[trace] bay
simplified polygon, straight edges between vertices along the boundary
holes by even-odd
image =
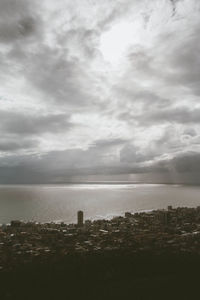
[[[92,184],[39,185],[0,185],[0,224],[8,223],[12,220],[16,220],[43,222],[59,222],[63,221],[67,223],[76,222],[77,210],[83,210],[85,219],[91,219],[110,218],[119,215],[123,215],[125,211],[135,212],[146,211],[156,209],[165,209],[169,205],[176,207],[196,207],[200,205],[200,186],[153,184],[144,184],[112,183],[108,184],[104,183],[98,184]]]

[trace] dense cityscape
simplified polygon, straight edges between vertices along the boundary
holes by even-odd
[[[108,220],[83,221],[83,212],[79,211],[77,215],[77,224],[53,223],[47,223],[43,224],[30,222],[26,223],[19,221],[13,221],[8,225],[2,225],[0,229],[0,271],[13,269],[19,265],[26,264],[33,261],[48,261],[49,258],[66,256],[74,253],[79,254],[84,254],[105,253],[111,251],[123,251],[135,254],[139,253],[168,254],[185,253],[200,254],[200,207],[194,208],[172,208],[170,205],[167,210],[157,210],[149,212],[132,213],[126,212],[124,217],[121,216]]]

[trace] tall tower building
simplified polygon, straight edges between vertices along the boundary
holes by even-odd
[[[83,211],[78,211],[77,216],[77,223],[79,227],[82,227],[83,225]]]

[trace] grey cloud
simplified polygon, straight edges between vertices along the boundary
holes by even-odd
[[[66,30],[59,35],[57,37],[58,44],[63,46],[67,48],[67,50],[70,54],[69,44],[72,48],[77,50],[78,49],[79,54],[82,54],[82,56],[80,55],[82,59],[93,59],[95,55],[99,53],[97,49],[97,41],[99,34],[98,30],[96,29],[91,29],[80,27],[72,28],[68,30]],[[74,54],[73,52],[72,55]]]
[[[8,43],[23,39],[29,37],[33,35],[37,32],[37,20],[35,14],[35,7],[36,1],[29,2],[24,0],[14,1],[16,0],[1,0],[0,7],[0,43]]]
[[[179,154],[172,159],[156,161],[146,165],[142,164],[134,164],[131,162],[110,164],[102,165],[101,157],[97,157],[96,153],[89,150],[84,151],[80,149],[71,149],[73,150],[59,151],[54,151],[41,156],[35,155],[28,155],[16,157],[16,155],[1,159],[0,168],[0,182],[13,182],[17,183],[24,182],[30,183],[31,182],[65,182],[72,179],[75,176],[81,175],[85,176],[92,175],[137,174],[149,174],[148,182],[151,178],[152,183],[154,175],[165,174],[163,181],[170,183],[171,174],[176,173],[176,180],[171,182],[197,183],[199,176],[196,174],[200,174],[200,168],[198,163],[200,160],[200,153],[190,152],[183,154]],[[18,177],[14,176],[17,172]]]
[[[70,121],[69,115],[65,114],[51,114],[43,115],[29,114],[6,111],[0,111],[0,117],[1,121],[0,126],[0,130],[5,133],[25,135],[31,135],[49,133],[64,132],[70,129],[74,125]]]
[[[176,156],[180,153],[182,153],[182,150],[187,147],[191,147],[191,145],[197,143],[195,136],[188,135],[182,130],[175,130],[174,126],[170,125],[172,126],[167,126],[160,137],[152,139],[149,143],[142,146],[138,146],[133,143],[128,143],[121,149],[120,154],[120,161],[123,163],[144,163],[153,161],[154,165],[158,159],[162,160],[165,154]],[[191,131],[191,135],[195,132]]]
[[[190,20],[191,28],[186,28],[183,34],[183,28],[176,28],[176,23],[172,23],[176,29],[166,32],[164,27],[162,33],[158,35],[151,47],[147,50],[138,46],[133,48],[130,52],[129,57],[130,67],[124,78],[120,78],[120,89],[119,94],[126,98],[131,102],[140,104],[144,101],[144,106],[142,109],[144,117],[141,121],[145,123],[145,117],[149,118],[146,112],[147,102],[151,103],[151,109],[155,107],[162,108],[162,104],[167,104],[169,111],[165,113],[163,110],[157,110],[152,116],[152,120],[155,115],[155,124],[159,119],[165,121],[169,116],[169,122],[173,117],[175,122],[180,123],[184,122],[183,118],[187,122],[199,122],[197,117],[191,107],[187,113],[185,108],[178,108],[176,113],[173,107],[176,103],[180,104],[184,95],[188,93],[188,103],[195,95],[199,96],[200,88],[199,77],[200,79],[199,68],[200,64],[199,57],[199,37],[200,23],[197,19],[198,14],[194,15],[194,20],[191,20],[191,15],[186,14],[182,16],[183,20]],[[171,1],[174,12],[182,5],[184,8],[185,1]],[[141,95],[146,88],[144,83],[151,86],[151,92],[146,92],[146,96],[140,96],[137,90],[141,90]],[[161,91],[165,88],[167,96],[169,100],[163,102],[163,97]],[[196,2],[196,13],[200,7],[198,2],[193,1],[192,5],[195,6]],[[172,94],[175,90],[180,96]],[[130,119],[134,118],[133,114],[130,114]],[[155,90],[157,95],[152,97]],[[125,112],[124,117],[128,116]],[[174,22],[172,19],[168,22]],[[181,12],[183,15],[183,7]],[[170,105],[172,110],[170,113]]]
[[[68,177],[80,174],[85,174],[92,173],[96,172],[96,166],[100,165],[102,168],[102,159],[101,154],[96,152],[92,150],[85,151],[81,149],[70,149],[72,150],[58,151],[53,151],[45,154],[37,155],[11,155],[0,159],[0,182],[50,182],[59,180],[61,181],[65,181],[67,177]],[[17,172],[18,177],[14,176]]]
[[[87,107],[88,105],[92,106],[95,98],[91,97],[89,89],[87,90],[86,80],[90,81],[89,74],[85,72],[85,71],[77,59],[67,57],[68,50],[66,49],[60,50],[56,49],[52,49],[46,46],[39,50],[39,52],[34,55],[34,60],[29,62],[29,69],[25,70],[27,78],[33,87],[42,92],[44,99],[60,105],[65,104],[74,107]]]
[[[195,137],[197,134],[196,130],[193,128],[186,128],[183,133],[186,135],[193,137]]]
[[[112,24],[119,20],[126,15],[127,15],[127,13],[132,7],[133,2],[128,0],[129,1],[118,1],[114,0],[116,1],[111,1],[113,2],[110,8],[111,9],[106,9],[109,7],[105,7],[105,8],[101,17],[99,21],[98,19],[97,25],[97,28],[102,31],[102,30],[106,30],[110,28]],[[136,0],[134,4],[138,2]],[[104,6],[106,3],[105,1]],[[101,8],[101,7],[102,6],[98,7]]]
[[[156,151],[152,151],[152,150],[148,148],[142,149],[139,147],[133,144],[127,144],[121,149],[120,154],[120,161],[123,163],[137,163],[149,161],[153,159],[157,154]]]
[[[37,27],[36,26],[35,20],[31,17],[27,18],[27,17],[17,22],[19,24],[15,24],[15,23],[11,25],[4,24],[0,24],[0,43],[5,42],[13,42],[13,41],[28,37],[35,33]]]
[[[130,60],[132,70],[135,69],[136,69],[139,71],[144,72],[144,71],[148,73],[150,72],[153,73],[154,68],[154,64],[156,60],[156,58],[150,53],[148,53],[142,49],[138,48],[137,48],[133,50],[135,51],[130,52],[129,55],[129,62]]]
[[[106,148],[118,146],[122,145],[128,142],[128,140],[127,139],[119,138],[111,139],[113,138],[109,139],[105,139],[97,140],[96,141],[92,143],[91,148]]]
[[[200,172],[200,153],[193,152],[189,152],[178,156],[173,159],[172,162],[171,162],[176,171],[181,173],[184,172]]]
[[[1,139],[0,144],[0,152],[9,152],[16,151],[24,149],[30,149],[35,147],[38,146],[38,141],[33,139],[29,139],[21,140],[11,139],[7,138],[9,139]]]
[[[1,4],[2,10],[0,13],[1,18],[0,23],[0,44],[10,43],[10,47],[4,53],[0,51],[0,62],[3,69],[1,76],[3,80],[8,81],[14,76],[24,78],[29,86],[39,95],[40,93],[40,99],[47,103],[50,102],[56,104],[60,101],[60,105],[65,104],[73,107],[86,106],[91,106],[95,103],[95,99],[91,94],[90,90],[93,84],[93,77],[86,71],[87,65],[78,58],[87,55],[90,60],[92,52],[95,51],[95,47],[91,48],[91,42],[95,33],[87,28],[78,28],[55,33],[53,37],[57,46],[48,45],[47,41],[48,29],[42,19],[42,15],[37,1],[29,2],[24,0],[20,0],[19,3],[13,0],[4,0]],[[83,53],[75,53],[74,49],[79,49],[83,48]]]
[[[148,106],[146,105],[151,105],[151,107],[163,108],[167,108],[172,102],[172,100],[165,98],[164,98],[149,90],[147,90],[143,89],[139,90],[136,88],[131,87],[131,85],[126,86],[122,84],[122,86],[116,86],[115,89],[118,95],[122,96],[125,99],[127,99],[131,101],[132,103],[143,104],[143,108],[144,110],[148,110]]]
[[[93,175],[120,174],[141,173],[146,172],[145,168],[132,167],[128,165],[102,164],[102,156],[92,150],[84,151],[80,149],[71,149],[73,150],[59,151],[55,151],[38,156],[39,155],[10,156],[0,160],[0,183],[34,183],[57,182],[65,182],[76,176],[80,175],[84,176]]]
[[[200,183],[200,177],[199,179],[200,171],[200,153],[198,152],[190,151],[188,152],[178,154],[171,159],[165,160],[161,160],[157,162],[152,163],[147,169],[148,169],[152,172],[158,172],[156,171],[163,172],[169,172],[173,173],[176,172],[176,173],[181,175],[183,173],[191,174],[192,177],[195,173],[198,178]],[[199,173],[199,175],[196,174]]]
[[[170,183],[181,183],[196,184],[200,184],[200,153],[198,152],[190,151],[182,154],[178,154],[171,159],[166,159],[158,161],[153,162],[145,166],[132,167],[131,173],[135,174],[158,174],[156,175],[163,174],[168,174],[164,181]],[[147,177],[149,181],[153,180],[154,176],[150,175],[150,177]]]
[[[172,6],[172,18],[176,13],[176,4],[180,1],[182,0],[168,0],[171,2]]]
[[[177,48],[175,53],[171,53],[168,58],[169,67],[173,68],[175,70],[166,74],[166,78],[172,82],[170,83],[184,85],[191,89],[196,95],[200,95],[200,79],[199,81],[200,75],[200,60],[199,56],[200,46],[199,36],[200,30],[200,22],[197,28],[195,28],[193,32],[188,39],[183,41]]]
[[[133,116],[133,117],[144,125],[147,124],[167,123],[171,123],[188,124],[195,124],[195,123],[199,124],[200,122],[200,109],[191,109],[187,107],[177,107],[173,108],[174,107],[167,109],[162,109],[153,111],[140,116]]]

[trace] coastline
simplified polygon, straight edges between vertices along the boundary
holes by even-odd
[[[166,299],[194,299],[198,291],[198,286],[200,262],[200,207],[194,208],[174,208],[170,206],[167,210],[158,210],[133,214],[127,211],[124,217],[119,216],[109,220],[84,221],[78,213],[78,224],[62,224],[48,223],[44,224],[12,222],[10,226],[0,227],[0,280],[1,284],[0,295],[1,300],[32,299],[89,299],[93,300],[112,299],[129,299],[131,294],[135,300]]]
[[[192,187],[176,185],[107,185],[94,185],[55,185],[50,187],[49,185],[3,186],[0,187],[0,224],[8,224],[12,219],[17,219],[25,221],[32,221],[44,223],[53,221],[54,222],[62,221],[68,224],[76,222],[76,213],[79,209],[85,211],[86,218],[93,220],[100,218],[102,219],[106,218],[110,219],[114,216],[123,215],[124,211],[139,212],[157,209],[163,209],[170,205],[174,207],[182,206],[193,207],[200,205],[199,197],[200,193],[200,187]]]

